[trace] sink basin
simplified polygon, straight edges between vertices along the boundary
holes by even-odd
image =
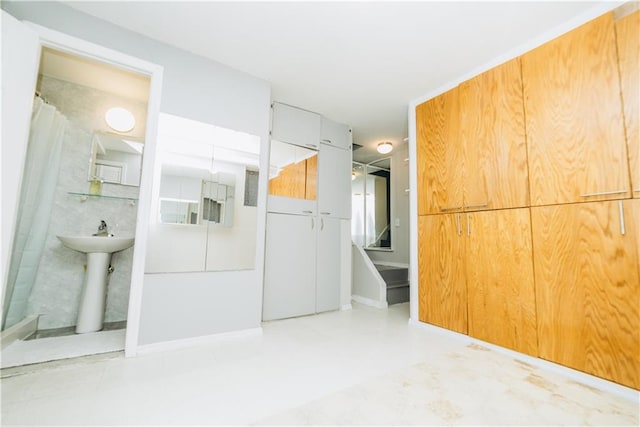
[[[94,236],[57,236],[60,241],[67,247],[74,250],[85,253],[111,253],[120,251],[128,248],[132,246],[134,242],[134,237],[116,237]]]

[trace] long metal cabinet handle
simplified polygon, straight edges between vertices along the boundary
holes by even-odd
[[[322,215],[329,215],[332,213],[328,211],[323,211],[319,213]]]
[[[321,220],[321,224],[320,231],[322,231],[324,227],[324,221],[322,217]]]
[[[329,139],[322,139],[321,142],[323,142],[331,144],[333,142]]]
[[[302,212],[305,214],[311,214],[314,212],[310,210],[303,210]]]
[[[441,213],[442,212],[461,209],[464,207],[460,206],[453,206],[455,207],[450,207],[440,208]]]
[[[470,236],[471,236],[471,215],[469,214],[467,214],[467,235]]]
[[[482,203],[484,204],[480,204],[466,205],[462,207],[466,209],[469,208],[475,208],[488,207],[488,203]]]
[[[458,236],[460,236],[462,235],[461,224],[461,215],[459,212],[456,217],[457,219],[457,230]]]
[[[602,196],[607,195],[622,194],[627,192],[629,190],[618,190],[614,191],[610,191],[600,192],[588,193],[580,195],[580,197],[587,197]]]
[[[624,213],[623,204],[622,200],[618,202],[618,203],[620,219],[620,231],[621,235],[625,235],[626,234]]]
[[[314,229],[315,223],[315,221],[313,217],[311,217],[311,229]]]

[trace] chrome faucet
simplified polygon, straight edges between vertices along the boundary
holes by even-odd
[[[93,235],[95,236],[110,236],[108,232],[108,227],[107,223],[103,220],[102,219],[98,228],[98,232]]]

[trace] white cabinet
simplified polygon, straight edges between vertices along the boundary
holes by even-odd
[[[277,102],[273,104],[271,138],[278,141],[317,149],[319,145],[321,122],[321,115]]]
[[[317,235],[317,263],[316,267],[317,271],[316,280],[316,312],[322,312],[340,309],[340,290],[342,254],[340,241],[341,239],[341,229],[342,223],[348,221],[334,218],[321,217]]]
[[[342,148],[350,151],[352,147],[352,135],[350,127],[347,125],[335,122],[323,117],[322,116],[321,125],[320,142],[326,144],[339,148]]]
[[[318,163],[318,210],[320,215],[336,218],[350,219],[351,215],[351,168],[352,160],[351,151],[341,149],[321,143],[319,154]]]
[[[315,313],[316,309],[316,235],[317,219],[311,216],[268,213],[266,225],[266,248],[263,307],[263,320],[271,320],[305,315]]]

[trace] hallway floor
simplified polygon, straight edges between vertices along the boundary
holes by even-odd
[[[354,310],[264,323],[262,336],[228,338],[191,348],[144,355],[128,359],[121,356],[90,357],[37,366],[2,380],[2,425],[126,425],[300,424],[537,425],[639,425],[639,403],[608,394],[478,345],[425,329],[407,326],[409,304],[400,304],[383,311],[355,305]]]

